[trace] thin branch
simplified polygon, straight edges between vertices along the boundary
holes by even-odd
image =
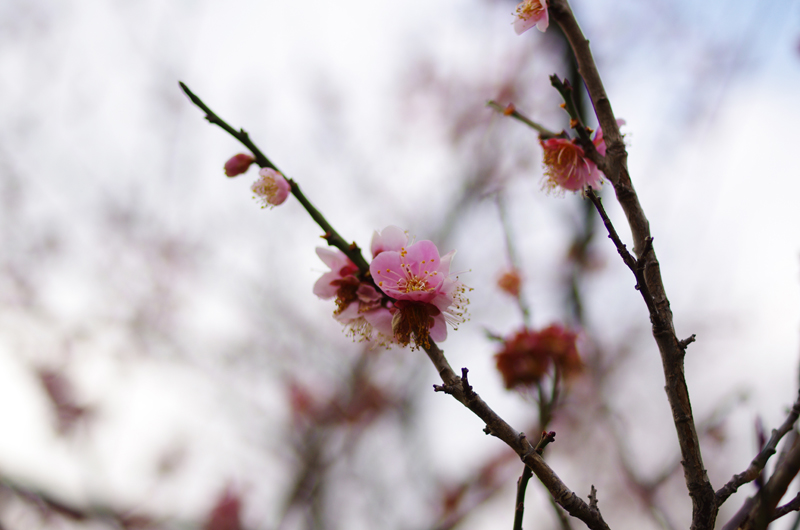
[[[637,281],[635,288],[639,290],[651,315],[658,315],[658,310],[652,296],[649,291],[644,275],[645,260],[641,259],[637,259],[633,257],[622,242],[611,221],[604,209],[601,200],[596,194],[590,185],[586,191],[586,196],[591,200],[598,212],[609,234],[609,238],[613,241],[623,261],[633,273]],[[652,247],[652,238],[648,238],[646,244]]]
[[[296,181],[285,176],[291,187],[292,193],[324,232],[323,237],[330,246],[334,246],[343,252],[359,269],[362,275],[366,275],[369,270],[369,265],[363,257],[358,247],[353,243],[347,243],[317,209],[311,203],[305,196]],[[193,103],[206,113],[205,119],[211,123],[220,127],[240,142],[253,153],[257,166],[279,170],[260,150],[250,139],[248,133],[242,129],[238,131],[231,126],[217,115],[182,82],[178,82],[181,88]]]
[[[773,429],[770,439],[759,453],[751,462],[747,469],[741,473],[735,475],[721,488],[716,493],[717,505],[720,506],[734,493],[743,485],[755,480],[764,469],[771,456],[775,454],[779,441],[792,429],[800,414],[800,394],[792,407],[784,423],[777,429]]]
[[[525,464],[522,474],[518,480],[517,485],[517,491],[515,507],[515,514],[513,526],[513,530],[522,530],[522,523],[524,512],[524,503],[525,493],[529,479],[532,477],[532,470]]]
[[[771,517],[771,522],[790,513],[794,511],[800,511],[800,491],[793,500],[777,508]]]
[[[603,157],[596,150],[594,145],[591,140],[588,129],[582,120],[580,112],[575,100],[573,88],[567,79],[563,81],[556,75],[550,76],[551,84],[560,94],[565,103],[562,105],[570,117],[570,127],[575,130],[588,157],[601,169],[603,168]]]
[[[743,507],[729,523],[725,525],[724,530],[740,529],[745,530],[762,530],[766,528],[775,512],[778,503],[785,493],[787,488],[800,471],[800,440],[795,438],[795,443],[780,466],[774,472],[770,478],[754,498],[748,499]]]
[[[675,333],[672,314],[661,277],[660,266],[653,249],[649,223],[632,184],[627,167],[627,152],[609,100],[598,72],[589,45],[576,20],[567,0],[550,0],[549,13],[564,33],[574,53],[604,135],[606,150],[604,173],[613,186],[618,200],[626,216],[633,235],[634,253],[637,257],[637,274],[642,274],[646,281],[640,283],[640,289],[647,288],[656,310],[650,312],[653,334],[660,352],[666,381],[665,389],[668,397],[679,442],[687,488],[693,503],[691,530],[713,530],[717,512],[715,493],[704,467],[683,367],[685,351]]]
[[[517,111],[513,104],[504,107],[492,100],[488,100],[487,106],[507,116],[509,116],[525,124],[539,132],[540,138],[545,139],[555,137],[560,133],[556,133],[533,121]]]

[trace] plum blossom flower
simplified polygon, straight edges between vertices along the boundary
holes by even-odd
[[[430,340],[441,341],[446,340],[448,323],[456,329],[459,324],[464,322],[468,301],[465,296],[467,289],[458,279],[451,276],[449,270],[454,251],[440,257],[437,247],[431,241],[423,240],[397,250],[382,250],[373,260],[370,266],[370,272],[380,290],[395,301],[391,310],[394,337],[403,347],[413,340],[416,347],[429,347]]]
[[[569,379],[582,371],[583,365],[576,347],[577,334],[555,323],[539,331],[534,331],[524,328],[505,341],[503,348],[495,357],[498,369],[503,377],[507,389],[532,386],[538,383],[553,365],[561,378]]]
[[[224,167],[225,173],[227,177],[234,177],[246,172],[255,160],[252,156],[240,153],[240,154],[235,155],[226,162]]]
[[[588,185],[596,188],[600,186],[602,181],[602,176],[594,163],[585,158],[585,152],[575,141],[563,138],[551,138],[539,141],[544,151],[543,162],[545,169],[545,187],[552,190],[558,188],[571,191],[578,191]]]
[[[358,278],[359,269],[342,251],[323,248],[316,248],[317,255],[331,270],[318,279],[313,288],[314,294],[323,299],[335,298],[336,307],[333,318],[345,325],[346,333],[355,340],[372,340],[374,331],[377,336],[379,344],[388,345],[392,340],[393,335],[391,326],[392,316],[389,310],[383,303],[384,298],[371,284],[363,282]]]
[[[263,203],[262,208],[278,206],[284,202],[290,193],[291,186],[281,173],[271,168],[262,168],[259,172],[260,178],[250,187],[253,192]]]
[[[562,190],[578,191],[587,186],[598,188],[602,185],[603,176],[594,163],[586,158],[584,149],[578,145],[576,139],[554,138],[539,141],[544,151],[543,160],[545,168],[545,187],[551,190],[558,188]],[[606,149],[602,128],[598,127],[592,138],[592,142],[600,155],[605,157]],[[626,121],[619,119],[617,123],[622,126]]]
[[[521,34],[535,26],[542,32],[546,30],[549,24],[549,19],[546,0],[525,0],[517,6],[515,13],[514,29],[517,35]]]

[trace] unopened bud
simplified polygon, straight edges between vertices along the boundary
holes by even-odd
[[[225,163],[224,169],[227,177],[234,177],[244,173],[248,170],[250,166],[255,160],[252,156],[240,153],[232,157]]]

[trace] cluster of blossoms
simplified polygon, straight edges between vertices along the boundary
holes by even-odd
[[[442,341],[447,337],[447,323],[455,328],[466,320],[466,286],[450,273],[450,263],[455,251],[440,257],[437,247],[430,241],[424,240],[409,244],[408,235],[398,227],[390,226],[379,232],[374,233],[371,246],[373,258],[368,275],[361,275],[358,269],[342,251],[317,248],[317,254],[331,270],[320,278],[314,286],[314,293],[322,299],[335,298],[336,306],[334,317],[343,324],[354,339],[371,340],[374,336],[379,344],[388,346],[393,343],[405,346],[411,343],[417,347],[428,347],[431,340]]]
[[[558,325],[552,325],[539,331],[534,331],[524,328],[503,342],[503,349],[495,356],[498,370],[502,373],[506,389],[530,387],[538,384],[553,366],[560,377],[567,379],[581,372],[583,365],[577,350],[576,341],[578,335]]]

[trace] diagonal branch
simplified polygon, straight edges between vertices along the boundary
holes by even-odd
[[[576,20],[567,0],[551,0],[549,13],[565,34],[573,51],[602,129],[607,147],[605,161],[604,173],[613,186],[618,200],[626,216],[632,232],[638,272],[645,278],[639,288],[647,287],[654,306],[648,303],[653,335],[660,352],[666,383],[665,388],[670,406],[681,452],[686,484],[693,505],[691,530],[713,530],[718,509],[715,494],[704,467],[684,372],[685,341],[681,342],[675,334],[672,314],[661,276],[659,263],[653,249],[648,220],[640,204],[627,170],[627,152],[609,100],[598,72],[589,45]]]
[[[302,192],[298,184],[292,179],[286,177],[291,187],[291,192],[306,210],[312,218],[324,231],[323,237],[330,246],[334,246],[343,252],[359,269],[363,276],[368,272],[369,266],[355,243],[348,243],[338,233],[326,219],[311,203]],[[238,131],[231,126],[217,115],[198,97],[183,82],[179,82],[180,87],[193,103],[206,113],[205,119],[211,123],[220,127],[240,142],[252,152],[258,166],[279,170],[259,149],[250,139],[248,133],[242,129]]]

